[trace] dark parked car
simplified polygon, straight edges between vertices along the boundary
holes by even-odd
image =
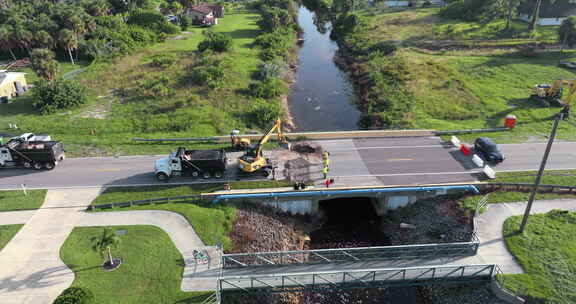
[[[499,149],[496,143],[488,138],[484,137],[480,137],[475,140],[474,146],[475,152],[484,158],[485,161],[493,163],[499,163],[504,161],[505,157]]]

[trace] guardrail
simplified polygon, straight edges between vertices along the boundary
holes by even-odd
[[[314,264],[348,262],[361,262],[375,260],[399,260],[420,259],[436,257],[459,256],[470,256],[476,254],[479,246],[479,241],[475,234],[471,233],[472,241],[468,242],[454,243],[393,246],[365,247],[311,250],[249,253],[231,254],[222,255],[222,267],[226,269],[235,268],[270,265],[307,264]]]
[[[304,138],[310,140],[319,139],[336,139],[359,138],[399,137],[406,137],[429,136],[433,135],[434,131],[432,130],[367,130],[361,131],[346,131],[324,132],[308,132],[286,133],[284,135],[291,138]],[[171,138],[149,139],[136,137],[132,138],[133,141],[150,142],[179,141],[215,142],[223,143],[226,142],[230,142],[230,136],[215,136],[211,137],[191,138]],[[238,136],[244,138],[248,138],[252,140],[259,140],[264,134],[244,134]],[[276,139],[278,134],[273,134],[271,138]]]
[[[108,204],[91,205],[87,207],[87,210],[104,209],[109,209],[117,207],[127,207],[144,205],[157,204],[163,204],[167,203],[171,201],[179,201],[182,203],[191,203],[201,199],[201,195],[191,195],[187,196],[183,196],[167,197],[150,199],[140,200],[134,200],[121,202],[107,203]]]
[[[434,131],[433,134],[437,136],[444,135],[462,134],[475,133],[494,132],[509,131],[512,129],[505,127],[499,127],[497,128],[476,129],[456,130],[438,131]]]
[[[490,282],[498,266],[493,265],[466,265],[444,266],[415,267],[396,269],[374,269],[309,273],[299,273],[229,277],[218,279],[219,291],[228,293],[239,292],[244,293],[267,292],[272,288],[276,292],[288,291],[293,292],[314,289],[342,289],[376,287],[409,286],[454,283],[481,282]]]
[[[525,183],[484,183],[480,184],[475,185],[485,191],[487,190],[492,191],[507,191],[505,190],[514,191],[530,191],[534,188],[535,184]],[[564,193],[569,194],[571,193],[576,194],[576,186],[554,185],[543,185],[538,185],[538,192],[549,192]]]

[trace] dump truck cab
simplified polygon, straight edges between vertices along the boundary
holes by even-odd
[[[227,161],[225,152],[221,149],[205,150],[187,150],[183,147],[179,147],[177,151],[170,154],[169,157],[160,159],[155,161],[155,175],[158,180],[165,181],[173,177],[184,176],[197,177],[201,176],[206,179],[211,177],[220,178],[224,176]]]

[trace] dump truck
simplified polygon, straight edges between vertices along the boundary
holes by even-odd
[[[225,175],[227,159],[223,149],[199,150],[188,150],[184,147],[179,147],[176,152],[171,153],[167,158],[160,159],[155,161],[155,176],[160,181],[166,181],[173,177],[183,176],[196,177],[200,176],[206,179],[213,177],[217,178],[221,178]]]
[[[0,144],[0,167],[17,167],[32,168],[38,170],[42,169],[51,170],[55,168],[57,164],[65,159],[65,151],[61,142],[60,141],[44,140],[34,140],[35,138],[28,136],[11,138],[6,144]]]

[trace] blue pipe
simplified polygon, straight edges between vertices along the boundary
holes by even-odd
[[[461,190],[470,191],[476,194],[480,193],[478,189],[473,185],[456,185],[452,186],[441,186],[396,188],[378,188],[364,189],[342,190],[323,190],[280,192],[259,193],[237,194],[227,194],[219,195],[211,202],[215,204],[225,199],[259,198],[270,198],[293,197],[300,197],[323,196],[349,194],[370,194],[377,193],[398,192],[421,191],[452,190]]]

